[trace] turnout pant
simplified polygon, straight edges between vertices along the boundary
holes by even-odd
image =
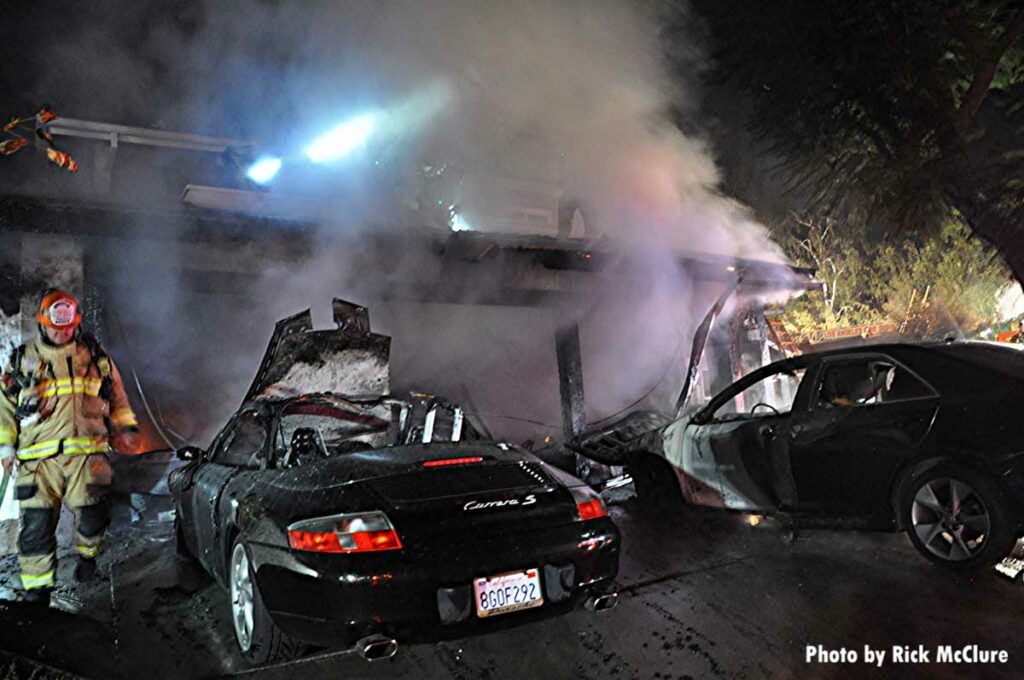
[[[106,454],[63,454],[37,460],[19,462],[16,496],[20,502],[22,527],[19,538],[19,559],[22,585],[25,590],[42,587],[52,587],[55,583],[56,555],[56,531],[62,501],[74,512],[76,527],[75,542],[78,555],[93,559],[99,552],[104,532],[109,522],[109,509],[107,498],[111,481],[111,469]]]

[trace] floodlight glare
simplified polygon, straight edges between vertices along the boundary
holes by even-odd
[[[249,179],[259,184],[265,184],[272,180],[282,166],[282,161],[280,158],[266,157],[258,160],[248,168],[246,175]]]
[[[366,114],[346,121],[313,141],[305,150],[306,155],[312,162],[321,163],[331,161],[342,157],[362,146],[373,132],[376,122],[374,114]]]
[[[450,225],[451,230],[455,232],[466,231],[473,231],[473,226],[458,213],[454,213],[451,218]]]

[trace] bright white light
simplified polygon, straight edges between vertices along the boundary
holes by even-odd
[[[338,159],[362,146],[373,132],[376,122],[374,114],[365,114],[341,124],[318,138],[305,149],[305,153],[311,161],[320,163]]]
[[[454,212],[451,219],[451,230],[456,232],[473,230],[472,225],[456,212]]]
[[[266,157],[258,160],[250,166],[246,173],[247,177],[258,184],[265,184],[273,179],[282,166],[282,160],[278,158]]]
[[[452,231],[473,231],[473,226],[462,217],[462,215],[456,215],[452,220]]]

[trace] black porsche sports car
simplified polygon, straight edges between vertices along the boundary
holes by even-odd
[[[249,397],[205,451],[190,446],[178,452],[189,463],[171,473],[170,486],[176,502],[178,551],[195,557],[230,594],[231,613],[239,649],[248,661],[260,664],[296,655],[304,643],[354,647],[367,659],[391,656],[400,641],[441,639],[549,617],[583,606],[598,610],[615,605],[613,581],[618,569],[620,537],[600,497],[584,484],[514,445],[480,439],[460,408],[422,394],[405,401],[384,396],[345,397],[330,393],[281,396],[299,384],[295,376],[331,373],[324,357],[348,361],[344,375],[370,375],[381,365],[367,343],[354,341],[352,333],[318,332],[277,333]],[[302,361],[317,371],[288,373]]]
[[[618,423],[583,435],[574,444],[578,451],[602,463],[628,465],[642,501],[660,504],[680,499],[691,504],[782,517],[793,524],[906,531],[915,547],[929,560],[955,569],[991,564],[1008,555],[1024,521],[1024,353],[1016,348],[976,342],[947,342],[926,345],[892,344],[808,354],[770,364],[736,381],[694,412],[673,419],[656,413],[634,413]]]

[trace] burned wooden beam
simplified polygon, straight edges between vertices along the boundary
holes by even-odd
[[[563,431],[566,441],[585,431],[586,425],[584,394],[578,324],[574,323],[556,330],[556,355],[559,378]]]

